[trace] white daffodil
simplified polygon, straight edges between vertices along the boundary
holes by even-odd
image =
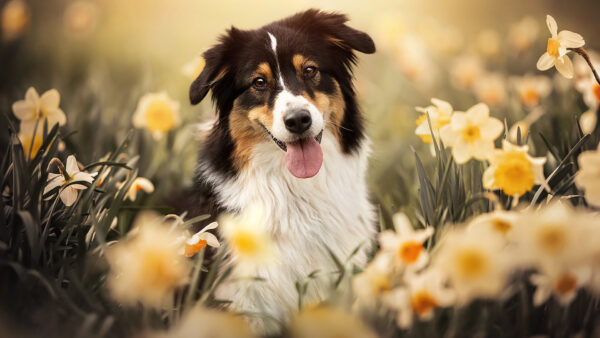
[[[352,277],[352,286],[353,292],[357,299],[358,304],[372,309],[393,287],[395,276],[393,273],[389,256],[383,255],[380,251],[375,257],[365,268],[362,272]]]
[[[452,305],[455,300],[455,295],[453,291],[446,286],[444,277],[437,269],[429,269],[417,275],[409,273],[406,277],[406,287],[400,287],[393,290],[384,298],[384,304],[389,308],[397,311],[397,323],[400,328],[405,329],[409,328],[412,324],[414,315],[417,315],[420,320],[429,320],[433,317],[435,309]]]
[[[528,153],[528,145],[520,146],[516,146],[503,139],[503,150],[496,149],[491,153],[489,159],[490,165],[485,171],[483,175],[483,186],[487,189],[495,190],[500,188],[507,196],[521,196],[532,189],[536,184],[540,184],[549,189],[544,176],[543,167],[547,159],[543,157],[533,158]]]
[[[594,151],[587,151],[580,154],[578,158],[579,170],[575,178],[576,185],[585,192],[585,198],[588,203],[593,206],[600,207],[600,147]]]
[[[467,231],[479,231],[484,229],[492,233],[497,234],[504,239],[512,232],[517,223],[518,215],[514,212],[501,210],[497,210],[492,212],[479,215],[470,220],[467,226]]]
[[[185,257],[192,257],[197,253],[201,251],[208,245],[214,247],[220,247],[220,244],[216,236],[207,231],[214,229],[218,227],[218,222],[212,222],[199,231],[193,235],[185,242],[184,253]]]
[[[416,110],[422,113],[419,117],[416,122],[417,127],[414,133],[425,143],[432,144],[432,136],[431,131],[432,129],[437,141],[439,142],[439,129],[444,126],[450,123],[451,117],[453,110],[452,106],[447,102],[436,98],[432,98],[431,101],[433,105],[425,107],[415,107]],[[428,115],[431,122],[431,130],[430,128],[428,120]]]
[[[452,153],[456,162],[459,164],[465,163],[472,158],[483,160],[487,158],[494,148],[494,140],[502,133],[503,125],[501,121],[495,118],[489,116],[489,109],[487,105],[483,103],[479,103],[465,112],[455,112],[452,116],[450,124],[445,126],[440,129],[440,136],[445,145],[452,147]]]
[[[154,190],[154,186],[152,182],[148,179],[143,177],[136,177],[130,186],[124,198],[133,201],[137,200],[136,199],[138,191],[143,191],[150,195]],[[122,183],[121,186],[125,183]]]
[[[486,74],[478,78],[473,87],[473,89],[479,100],[491,106],[498,106],[505,102],[507,94],[506,86],[505,82],[506,82],[505,78],[501,75],[497,73],[492,73]]]
[[[531,108],[539,105],[541,100],[549,95],[552,89],[552,82],[547,76],[534,76],[529,74],[522,77],[515,77],[510,80],[516,91],[522,104],[527,107]]]
[[[67,159],[66,172],[62,172],[59,174],[53,173],[49,173],[47,183],[43,193],[45,194],[57,187],[62,187],[59,193],[59,196],[62,202],[67,206],[74,204],[78,196],[78,191],[88,189],[85,185],[75,183],[78,182],[84,182],[91,183],[98,172],[88,173],[80,171],[76,159],[73,155],[69,155]]]
[[[569,48],[579,48],[584,46],[585,42],[582,36],[576,33],[570,31],[564,30],[559,33],[557,31],[557,24],[553,16],[547,15],[546,22],[551,35],[547,43],[547,50],[539,59],[537,63],[537,68],[542,71],[547,70],[554,66],[564,77],[569,79],[573,77],[573,63],[567,55]]]
[[[401,267],[405,267],[413,269],[419,269],[424,267],[428,262],[429,255],[423,245],[425,241],[432,236],[434,231],[432,227],[428,227],[422,230],[414,230],[407,217],[402,213],[397,213],[394,218],[395,231],[387,230],[380,233],[379,240],[382,252],[392,257],[392,262]]]
[[[137,108],[133,116],[133,125],[137,128],[147,128],[157,140],[161,136],[175,127],[180,124],[179,107],[179,103],[171,99],[165,91],[160,93],[150,93],[141,97],[138,103]]]
[[[25,99],[13,103],[12,108],[14,114],[21,122],[20,130],[31,131],[35,130],[35,125],[38,124],[38,129],[43,128],[44,119],[48,119],[48,125],[50,128],[57,124],[61,126],[66,123],[66,117],[64,112],[59,108],[60,98],[59,92],[54,88],[43,93],[41,98],[34,87],[29,87],[25,95]]]
[[[546,302],[552,296],[556,297],[561,305],[568,306],[575,298],[579,289],[587,285],[592,275],[591,267],[585,266],[573,267],[565,269],[559,269],[553,268],[548,271],[533,274],[530,278],[531,282],[536,288],[533,298],[533,302],[534,306],[539,306]]]

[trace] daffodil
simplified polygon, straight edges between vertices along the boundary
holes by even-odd
[[[428,227],[422,230],[414,230],[407,217],[403,213],[399,213],[394,216],[395,231],[387,230],[380,233],[379,240],[382,252],[388,254],[392,257],[392,261],[400,266],[415,269],[419,269],[425,266],[428,262],[428,253],[422,244],[433,235],[433,227]]]
[[[25,99],[13,103],[12,108],[14,114],[21,122],[20,129],[28,131],[33,131],[38,124],[38,129],[42,128],[45,119],[48,119],[48,125],[51,129],[55,124],[64,125],[66,121],[65,113],[59,107],[60,99],[60,95],[56,89],[49,90],[43,93],[41,98],[34,87],[29,87],[25,95]]]
[[[374,338],[378,336],[366,325],[360,319],[340,308],[331,306],[320,305],[305,308],[291,319],[288,330],[291,338],[329,338],[336,337],[359,338]]]
[[[587,71],[586,76],[579,77],[575,82],[575,87],[583,96],[584,101],[588,107],[593,110],[597,110],[600,105],[600,84],[596,80],[593,73],[589,71],[589,67],[585,70]],[[600,73],[600,66],[594,66],[597,73]]]
[[[518,22],[512,25],[509,30],[509,40],[513,47],[518,53],[522,53],[530,49],[530,48],[535,41],[539,33],[539,28],[538,24],[534,18],[528,16],[523,18]]]
[[[540,184],[549,189],[544,177],[543,168],[546,159],[542,157],[537,158],[531,157],[528,153],[529,146],[516,146],[505,140],[503,140],[503,150],[494,150],[489,156],[490,165],[485,171],[483,175],[483,184],[485,188],[493,190],[500,189],[507,195],[519,197],[532,189],[536,184]]]
[[[171,227],[161,223],[162,216],[146,212],[138,216],[134,224],[134,228],[126,238],[108,249],[106,255],[110,268],[108,279],[108,288],[115,299],[127,305],[134,305],[139,302],[149,307],[161,307],[167,304],[175,289],[179,286],[187,282],[190,268],[184,256],[179,253],[179,239],[180,233],[177,227]]]
[[[578,158],[579,170],[575,178],[576,186],[585,191],[585,198],[588,203],[593,206],[600,207],[600,147],[593,151],[587,151],[580,154]]]
[[[534,76],[529,74],[522,77],[517,77],[510,79],[523,105],[530,108],[539,105],[541,100],[549,95],[552,89],[552,83],[550,79],[544,76]]]
[[[417,127],[414,133],[425,143],[432,144],[432,138],[431,131],[432,129],[434,134],[439,143],[439,129],[451,122],[450,121],[453,110],[452,106],[447,102],[436,98],[432,98],[431,101],[433,105],[425,107],[416,107],[416,110],[422,113],[416,121]],[[428,115],[431,122],[431,130],[428,121]]]
[[[478,215],[468,222],[467,231],[479,231],[483,229],[500,236],[504,239],[512,232],[518,221],[518,216],[515,212],[500,210],[495,210],[495,211]]]
[[[455,295],[453,291],[445,285],[446,281],[443,275],[437,269],[429,269],[419,274],[408,273],[405,279],[406,286],[397,288],[391,291],[384,299],[384,304],[389,308],[397,311],[397,323],[400,328],[406,329],[412,325],[414,314],[421,320],[429,320],[433,317],[435,309],[452,305],[455,300]]]
[[[476,82],[479,77],[483,74],[483,67],[480,59],[475,56],[469,55],[465,55],[459,57],[454,60],[451,66],[450,73],[452,82],[456,87],[463,88],[472,88]]]
[[[3,38],[6,40],[12,40],[20,36],[30,21],[30,9],[26,2],[22,0],[11,0],[6,2],[1,12],[1,17],[0,21],[2,30]]]
[[[67,159],[66,170],[59,174],[53,173],[49,173],[44,193],[45,194],[57,187],[62,187],[59,191],[59,196],[62,202],[67,206],[74,204],[78,196],[78,191],[87,189],[87,186],[82,184],[77,184],[77,182],[82,182],[91,183],[98,172],[89,173],[83,172],[79,169],[76,158],[72,155],[69,155]],[[64,170],[59,166],[60,170]]]
[[[167,330],[154,332],[150,335],[144,334],[145,337],[152,338],[251,338],[255,337],[252,333],[249,327],[242,317],[233,313],[220,310],[205,308],[200,306],[196,306],[192,309],[185,312],[181,320]]]
[[[590,134],[595,130],[598,120],[597,112],[593,109],[589,109],[581,115],[579,119],[579,123],[584,134]]]
[[[143,191],[149,194],[154,191],[154,186],[152,182],[148,179],[143,177],[136,177],[133,181],[128,190],[124,198],[132,201],[136,200],[138,192]]]
[[[568,306],[575,298],[579,289],[585,286],[589,283],[592,273],[590,266],[583,265],[564,269],[551,268],[550,271],[546,271],[535,273],[529,279],[536,288],[533,298],[533,305],[539,306],[546,302],[552,295],[564,306]]]
[[[220,247],[220,244],[216,236],[207,231],[214,229],[218,227],[218,222],[212,222],[199,231],[193,235],[185,242],[184,253],[185,257],[192,257],[197,253],[201,251],[208,245],[214,247]]]
[[[352,288],[355,296],[356,296],[358,304],[372,309],[385,295],[391,291],[395,283],[395,275],[392,270],[392,264],[388,256],[378,253],[374,259],[368,264],[362,272],[354,276],[352,280]]]
[[[546,22],[551,35],[547,43],[547,50],[539,59],[537,63],[537,68],[542,71],[547,70],[554,66],[564,77],[569,79],[573,77],[573,65],[567,54],[569,52],[569,48],[579,48],[584,46],[585,42],[582,36],[576,33],[570,31],[564,30],[558,33],[556,20],[551,16],[547,14]]]
[[[473,88],[479,100],[491,106],[496,106],[500,105],[504,103],[507,95],[505,81],[504,77],[499,74],[495,73],[487,74],[480,76],[475,83]]]
[[[18,137],[22,145],[25,154],[27,158],[32,159],[36,156],[43,143],[43,139],[41,127],[35,134],[31,131],[19,131]]]
[[[183,75],[184,75],[192,80],[197,78],[205,67],[205,59],[201,56],[197,56],[191,60],[182,67],[182,71]]]
[[[452,116],[450,124],[445,126],[440,129],[440,136],[445,145],[452,147],[452,153],[456,162],[460,164],[464,163],[473,158],[481,160],[486,159],[494,148],[494,140],[502,133],[503,125],[498,119],[489,116],[489,109],[486,104],[481,103],[472,107],[466,112],[455,112]]]
[[[152,93],[144,95],[139,101],[133,117],[133,123],[136,128],[146,128],[151,132],[155,138],[159,138],[165,133],[171,130],[180,123],[179,110],[179,103],[171,99],[165,91],[160,93]]]

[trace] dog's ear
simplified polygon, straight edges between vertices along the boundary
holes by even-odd
[[[315,9],[310,9],[306,11],[299,13],[283,21],[283,23],[291,27],[322,36],[325,40],[343,49],[350,50],[355,50],[366,54],[370,54],[374,53],[376,49],[373,41],[369,35],[365,33],[352,28],[345,24],[348,20],[347,16],[342,14],[325,12]]]
[[[202,71],[191,85],[189,93],[190,101],[193,105],[197,104],[202,101],[210,89],[211,89],[231,71],[229,58],[233,55],[232,51],[236,46],[236,42],[242,34],[241,30],[232,27],[219,39],[219,43],[203,53],[203,57],[205,61],[205,65]]]

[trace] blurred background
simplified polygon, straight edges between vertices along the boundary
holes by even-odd
[[[564,119],[571,119],[592,108],[571,84],[555,76],[555,69],[542,74],[534,66],[545,49],[549,33],[545,24],[546,14],[554,15],[561,29],[576,31],[585,37],[588,51],[600,48],[599,1],[517,0],[495,1],[488,0],[356,1],[310,1],[302,0],[247,2],[240,1],[144,0],[63,1],[59,0],[2,0],[2,36],[0,70],[0,102],[2,123],[16,122],[11,113],[12,102],[23,98],[28,87],[33,86],[41,93],[55,87],[61,94],[60,107],[65,111],[68,121],[63,131],[68,149],[84,164],[99,159],[118,145],[133,126],[132,117],[139,100],[144,94],[164,91],[180,104],[181,125],[163,139],[155,140],[144,130],[137,130],[130,147],[132,154],[139,154],[140,175],[150,178],[157,188],[154,194],[136,202],[143,205],[163,203],[166,197],[192,182],[197,147],[195,124],[211,117],[213,112],[209,99],[195,108],[188,103],[188,88],[199,68],[195,61],[200,53],[215,43],[218,35],[232,25],[242,29],[251,29],[311,7],[349,14],[351,26],[370,33],[379,51],[369,56],[359,55],[355,82],[374,145],[370,176],[372,190],[386,214],[402,208],[416,206],[413,146],[428,167],[431,163],[428,146],[415,135],[416,106],[427,106],[433,96],[449,101],[457,110],[465,110],[481,100],[490,104],[493,115],[512,124],[525,118],[533,109],[519,102],[519,94],[513,87],[513,78],[528,74],[543,75],[552,81],[553,90],[567,93],[559,98],[548,96],[551,106],[568,107],[568,117],[561,109]],[[0,139],[3,143],[9,141],[3,129]]]

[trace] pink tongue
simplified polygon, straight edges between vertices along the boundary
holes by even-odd
[[[287,148],[287,152],[285,157],[286,161],[286,165],[291,174],[299,178],[309,178],[315,176],[318,172],[322,164],[323,158],[323,154],[319,143],[313,138],[308,138],[297,142],[286,143]]]

